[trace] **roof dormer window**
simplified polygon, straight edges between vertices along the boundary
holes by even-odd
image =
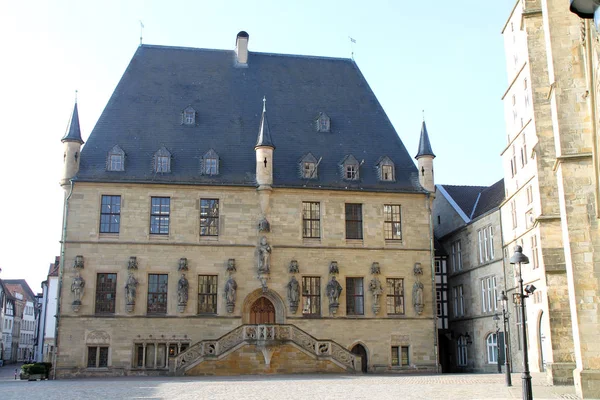
[[[315,179],[318,177],[317,170],[318,162],[314,156],[310,153],[309,153],[303,157],[300,162],[300,174],[303,179]]]
[[[154,158],[154,172],[159,173],[169,173],[171,172],[170,168],[171,154],[164,146],[155,153]]]
[[[378,161],[377,165],[378,169],[379,181],[395,181],[395,169],[394,164],[389,157],[385,156]]]
[[[124,171],[124,162],[125,154],[123,150],[117,145],[116,145],[109,151],[107,161],[106,167],[107,165],[107,171]]]
[[[219,175],[219,157],[215,151],[211,149],[203,156],[202,169],[202,173],[206,175]]]
[[[190,106],[189,106],[183,111],[182,116],[182,124],[187,125],[195,125],[196,113],[194,109]]]
[[[350,155],[345,157],[346,158],[342,161],[343,175],[343,179],[348,180],[359,180],[360,176],[359,175],[359,169],[360,165],[357,159],[354,156]]]
[[[330,132],[330,118],[324,113],[322,112],[317,116],[316,121],[316,128],[318,132]]]

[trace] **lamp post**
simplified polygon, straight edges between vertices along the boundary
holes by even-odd
[[[493,317],[494,323],[495,321],[496,333],[495,331],[496,337],[496,349],[497,355],[496,353],[497,359],[497,365],[498,373],[501,373],[500,355],[499,338],[499,331],[500,333],[499,325],[500,317],[498,313],[495,313]]]
[[[521,265],[530,263],[528,257],[523,254],[521,246],[517,245],[513,255],[510,259],[510,264],[513,264],[518,271],[519,283],[519,292],[518,296],[520,300],[522,327],[523,349],[523,362],[522,385],[522,390],[523,400],[533,400],[532,389],[532,385],[528,362],[528,351],[526,325],[524,322],[526,313],[525,306],[525,298],[529,296],[524,294],[524,291]]]
[[[510,341],[509,341],[507,325],[508,325],[508,319],[507,306],[508,298],[503,290],[501,294],[497,300],[501,301],[502,307],[503,326],[504,332],[504,340],[505,362],[505,376],[506,386],[512,386],[512,382],[510,365],[509,356],[510,355],[509,346]]]

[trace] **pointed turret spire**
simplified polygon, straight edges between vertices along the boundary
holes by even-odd
[[[418,154],[414,158],[418,159],[423,156],[430,156],[434,158],[436,157],[432,150],[427,131],[425,120],[423,120],[421,133],[418,151]]]
[[[80,127],[79,122],[77,102],[76,98],[73,112],[66,132],[64,136],[61,140],[62,143],[70,141],[75,142],[82,144],[84,143],[81,137]]]
[[[263,99],[263,108],[258,137],[257,142],[255,147],[270,147],[275,149],[271,136],[266,114],[266,96]]]

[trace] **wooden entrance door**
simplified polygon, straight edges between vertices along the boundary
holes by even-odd
[[[259,297],[252,305],[250,311],[250,324],[275,324],[275,308],[273,304],[270,300],[265,297]]]

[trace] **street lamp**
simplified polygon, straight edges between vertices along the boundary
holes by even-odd
[[[524,294],[524,291],[521,265],[530,263],[528,257],[523,254],[521,246],[517,245],[513,255],[510,259],[510,264],[514,265],[518,272],[519,282],[519,292],[518,297],[520,301],[522,326],[523,348],[523,362],[522,385],[523,400],[533,400],[532,389],[532,385],[528,362],[527,339],[526,324],[524,323],[526,314],[525,305],[525,298],[529,296]]]
[[[507,330],[508,318],[507,306],[508,298],[503,290],[498,298],[502,305],[503,326],[504,332],[504,344],[505,356],[506,380],[506,386],[512,386],[512,382],[509,357],[510,354],[509,347],[508,328]]]

